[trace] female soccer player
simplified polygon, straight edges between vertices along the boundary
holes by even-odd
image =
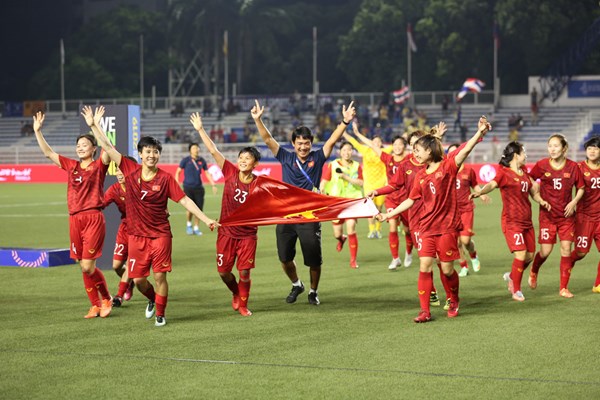
[[[413,322],[419,323],[431,321],[430,304],[430,295],[432,288],[432,266],[436,257],[440,260],[443,273],[446,277],[450,292],[450,302],[447,316],[451,318],[458,316],[459,306],[459,278],[454,268],[454,260],[458,259],[457,236],[460,221],[457,211],[455,183],[458,171],[463,162],[478,142],[491,127],[486,118],[481,116],[478,125],[478,131],[460,150],[444,158],[444,152],[440,140],[432,135],[425,135],[416,142],[413,153],[418,162],[428,165],[426,169],[419,172],[415,179],[415,183],[407,199],[389,213],[379,214],[377,219],[384,220],[411,208],[418,199],[422,199],[422,209],[420,213],[419,229],[417,241],[419,250],[420,266],[418,289],[421,311]]]
[[[132,295],[134,285],[132,280],[128,278],[128,270],[126,266],[128,255],[128,240],[126,211],[125,196],[126,192],[125,185],[125,178],[122,171],[116,167],[115,175],[117,179],[116,183],[110,186],[104,195],[104,208],[108,207],[112,202],[116,205],[121,215],[121,221],[116,235],[115,246],[113,253],[113,263],[112,267],[120,279],[117,295],[113,297],[112,303],[114,307],[121,307],[123,300],[128,301]],[[134,158],[127,157],[136,162]]]
[[[529,286],[534,290],[537,286],[537,276],[540,268],[552,251],[558,234],[560,242],[560,282],[559,295],[566,298],[572,298],[573,294],[567,288],[573,264],[571,257],[571,245],[573,241],[575,230],[575,207],[584,194],[584,181],[577,163],[567,158],[568,144],[566,138],[560,134],[553,134],[548,141],[548,148],[549,158],[544,158],[536,163],[530,174],[533,179],[540,181],[540,194],[551,206],[551,211],[540,207],[539,216],[539,232],[538,241],[540,248],[534,259],[528,280]],[[574,186],[578,190],[574,198],[572,194]]]
[[[575,241],[575,248],[571,255],[573,263],[585,257],[589,253],[593,240],[600,251],[600,136],[595,136],[585,142],[584,146],[586,153],[586,160],[580,162],[579,166],[581,170],[585,184],[585,192],[578,206],[576,216]],[[600,261],[598,265],[596,279],[592,289],[593,293],[600,293]]]
[[[84,318],[107,317],[111,312],[112,304],[106,281],[102,271],[96,267],[96,261],[102,254],[105,232],[105,220],[102,212],[103,202],[103,185],[110,160],[105,152],[101,152],[100,159],[94,160],[97,144],[93,136],[88,134],[80,135],[76,141],[76,151],[79,161],[67,158],[54,152],[45,139],[41,130],[46,115],[39,111],[33,117],[33,127],[38,144],[44,155],[55,164],[67,172],[67,199],[69,215],[70,247],[70,257],[80,263],[84,284],[91,306]],[[91,109],[84,107],[82,114],[87,122],[91,117]]]
[[[160,327],[166,324],[165,311],[168,300],[168,290],[167,273],[172,270],[171,250],[172,246],[172,236],[167,211],[167,204],[169,199],[177,202],[212,229],[219,224],[206,216],[182,190],[172,175],[157,167],[162,149],[161,143],[153,137],[147,136],[141,138],[137,146],[141,161],[141,165],[122,156],[111,144],[102,129],[100,123],[105,110],[102,105],[95,110],[93,117],[92,130],[106,152],[123,172],[125,176],[126,196],[126,211],[129,221],[134,222],[128,225],[129,241],[129,277],[134,279],[136,286],[149,301],[145,311],[146,318],[150,320],[156,313],[155,326]],[[147,278],[152,268],[156,287],[156,291]]]
[[[477,273],[480,269],[480,264],[472,237],[474,233],[473,229],[474,225],[474,212],[475,204],[469,197],[471,193],[471,188],[477,187],[477,177],[474,170],[470,167],[463,164],[459,170],[456,181],[456,185],[458,206],[458,211],[460,215],[462,224],[462,228],[459,234],[460,268],[459,277],[464,277],[468,275],[469,268],[466,259],[466,254],[469,254],[473,270]],[[459,148],[460,144],[451,144],[447,149],[448,154]],[[489,202],[489,197],[484,195],[480,198],[485,202]]]
[[[354,149],[351,143],[347,142],[342,142],[340,146],[340,158],[336,159],[327,165],[323,172],[322,178],[320,184],[320,192],[333,196],[351,198],[359,198],[363,197],[363,179],[362,168],[358,162],[352,159]],[[340,253],[347,238],[348,239],[350,251],[350,267],[354,269],[359,267],[357,262],[358,242],[356,231],[356,227],[357,219],[349,219],[333,221],[333,230],[334,236],[338,241],[336,250]],[[344,221],[346,225],[347,236],[343,234],[343,227]]]
[[[474,193],[469,196],[475,198],[490,192],[496,188],[500,188],[503,205],[501,220],[502,230],[509,248],[514,257],[511,272],[507,272],[503,276],[515,301],[524,301],[525,299],[521,290],[521,284],[523,273],[531,262],[535,251],[535,235],[532,220],[531,204],[529,200],[529,195],[543,207],[550,210],[550,205],[540,197],[537,186],[527,172],[525,166],[526,154],[523,145],[517,142],[511,142],[505,147],[496,176],[496,177]]]
[[[247,308],[251,285],[250,272],[255,266],[255,258],[257,243],[257,226],[235,226],[227,227],[221,226],[218,230],[216,256],[217,268],[222,280],[232,293],[232,307],[243,316],[251,316],[252,312]],[[252,172],[262,157],[255,147],[245,147],[238,153],[237,166],[225,159],[208,135],[203,127],[203,123],[199,113],[193,113],[189,119],[192,124],[224,175],[225,181],[221,207],[221,219],[225,218],[246,202],[251,188],[255,181],[255,177]],[[236,260],[239,277],[239,284],[232,272]]]

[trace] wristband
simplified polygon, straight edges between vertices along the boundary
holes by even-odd
[[[346,124],[344,125],[348,126],[350,122],[346,122],[346,121],[342,119],[341,123]]]

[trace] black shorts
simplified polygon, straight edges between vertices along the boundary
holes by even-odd
[[[322,263],[321,232],[321,225],[318,221],[314,223],[277,225],[276,229],[277,247],[278,254],[280,262],[289,262],[294,260],[296,253],[296,241],[299,237],[302,252],[304,259],[304,265],[311,267],[320,267]]]
[[[197,187],[190,187],[184,186],[183,189],[185,194],[197,205],[200,210],[203,210],[205,191],[204,187],[203,186]]]

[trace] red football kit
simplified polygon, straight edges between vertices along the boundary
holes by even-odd
[[[169,199],[179,203],[186,195],[171,175],[159,168],[153,178],[146,182],[142,177],[142,165],[123,157],[119,166],[125,176],[126,194],[126,211],[129,222],[128,229],[129,236],[130,278],[143,277],[148,276],[150,265],[155,272],[166,272],[171,271],[171,246],[172,236],[168,219],[167,207]]]
[[[239,270],[255,268],[255,257],[257,242],[257,226],[221,226],[218,231],[217,244],[217,266],[219,272],[231,272],[237,257],[237,269]],[[239,178],[239,169],[232,163],[225,160],[222,170],[225,182],[222,200],[220,220],[227,217],[247,201],[252,185],[256,182],[255,178],[251,183],[243,183]]]
[[[585,185],[585,192],[577,207],[575,237],[575,251],[582,253],[589,253],[591,246],[593,240],[596,244],[596,246],[600,251],[600,169],[591,169],[585,161],[580,161],[579,165]]]
[[[462,227],[460,232],[460,236],[473,236],[474,212],[475,205],[472,199],[468,199],[471,193],[471,188],[477,186],[477,177],[475,171],[470,167],[463,165],[459,171],[457,176],[456,183],[458,210],[462,223]]]
[[[518,251],[522,251],[535,252],[535,237],[533,227],[531,205],[529,198],[529,194],[532,184],[531,179],[525,168],[521,168],[521,174],[517,174],[510,168],[503,166],[499,166],[496,177],[494,179],[500,189],[503,205],[501,220],[502,230],[505,236],[506,241],[511,252]]]
[[[75,260],[86,259],[96,259],[101,256],[105,233],[105,221],[101,210],[103,206],[103,187],[108,165],[103,164],[101,158],[91,162],[86,168],[82,168],[80,162],[59,155],[60,166],[67,172],[67,200],[69,215],[70,245],[70,257]]]
[[[380,156],[381,161],[383,162],[386,168],[386,173],[388,182],[391,182],[399,170],[401,163],[405,160],[395,161],[395,160],[393,155],[383,152],[382,152]],[[399,189],[393,192],[386,196],[385,205],[386,209],[393,209],[397,207],[402,201],[406,199],[407,195],[406,190],[403,184]]]
[[[118,182],[109,187],[104,196],[104,208],[108,207],[112,202],[116,205],[121,215],[121,221],[116,235],[115,244],[113,255],[113,260],[123,261],[127,260],[128,252],[128,234],[127,227],[126,208],[125,197],[126,193],[124,187]]]
[[[539,233],[538,242],[541,244],[552,244],[556,243],[556,235],[558,234],[560,240],[574,241],[575,216],[564,218],[564,210],[566,206],[573,198],[573,187],[578,188],[585,187],[580,170],[575,162],[567,159],[562,169],[556,169],[551,166],[549,157],[537,162],[531,171],[530,176],[536,180],[540,180],[540,196],[552,206],[550,211],[540,206],[539,219]]]

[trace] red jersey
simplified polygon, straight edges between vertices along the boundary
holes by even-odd
[[[227,217],[248,200],[248,196],[252,185],[256,182],[255,178],[251,183],[243,183],[239,178],[239,170],[234,164],[229,161],[225,160],[222,170],[225,182],[222,199],[220,219]],[[238,239],[248,238],[251,237],[256,238],[258,226],[220,226],[218,233],[224,235]]]
[[[405,160],[405,158],[399,161],[395,161],[394,156],[388,153],[382,152],[380,156],[381,161],[383,162],[386,168],[386,173],[388,182],[392,181],[400,168],[400,164]],[[399,204],[406,199],[406,190],[403,183],[400,189],[390,193],[387,197],[392,201]]]
[[[567,159],[562,169],[558,170],[550,165],[550,159],[546,158],[537,162],[530,173],[531,177],[536,180],[540,180],[540,196],[551,205],[551,211],[547,211],[544,207],[540,207],[540,217],[550,221],[555,224],[564,219],[564,210],[566,206],[573,199],[573,187],[577,188],[581,188],[585,186],[579,167],[574,161]]]
[[[159,168],[155,176],[149,181],[144,181],[141,175],[142,165],[123,157],[119,167],[125,176],[126,194],[126,211],[128,220],[133,223],[128,224],[128,233],[131,235],[147,237],[172,237],[167,211],[168,199],[178,202],[186,196],[172,176]]]
[[[117,182],[109,187],[109,189],[105,192],[104,197],[104,208],[108,207],[111,203],[115,203],[118,209],[121,214],[121,219],[126,219],[126,209],[125,196],[126,192],[119,182]]]
[[[101,158],[93,161],[83,170],[80,163],[81,162],[58,155],[61,168],[67,172],[68,179],[67,196],[67,201],[69,214],[73,215],[82,211],[93,209],[100,210],[103,206],[104,182],[108,166],[103,164]]]
[[[414,185],[410,192],[409,197],[414,200],[422,200],[422,209],[420,212],[419,231],[422,237],[426,237],[430,236],[458,232],[460,225],[460,219],[457,210],[457,201],[456,180],[458,169],[454,156],[450,156],[443,160],[435,171],[428,171],[424,169],[417,174]]]
[[[578,164],[585,184],[585,192],[577,207],[577,212],[588,219],[594,221],[600,221],[600,169],[591,169],[585,161],[582,161]]]
[[[424,164],[421,164],[415,159],[413,154],[410,154],[401,164],[399,168],[399,173],[403,175],[406,191],[403,200],[409,197],[409,194],[413,188],[416,177],[418,173],[428,167]],[[410,230],[413,231],[420,232],[420,218],[422,207],[422,200],[418,199],[408,211]]]
[[[529,192],[532,185],[531,179],[525,168],[521,169],[522,175],[517,174],[510,168],[500,165],[497,170],[497,174],[494,180],[497,183],[501,193],[503,207],[501,219],[503,231],[509,230],[522,231],[528,229],[533,228],[531,205],[529,198]]]
[[[471,189],[477,185],[477,177],[475,171],[470,167],[463,165],[459,171],[456,180],[457,199],[458,207],[458,212],[464,212],[473,211],[475,207],[473,200],[468,198],[471,193]]]

